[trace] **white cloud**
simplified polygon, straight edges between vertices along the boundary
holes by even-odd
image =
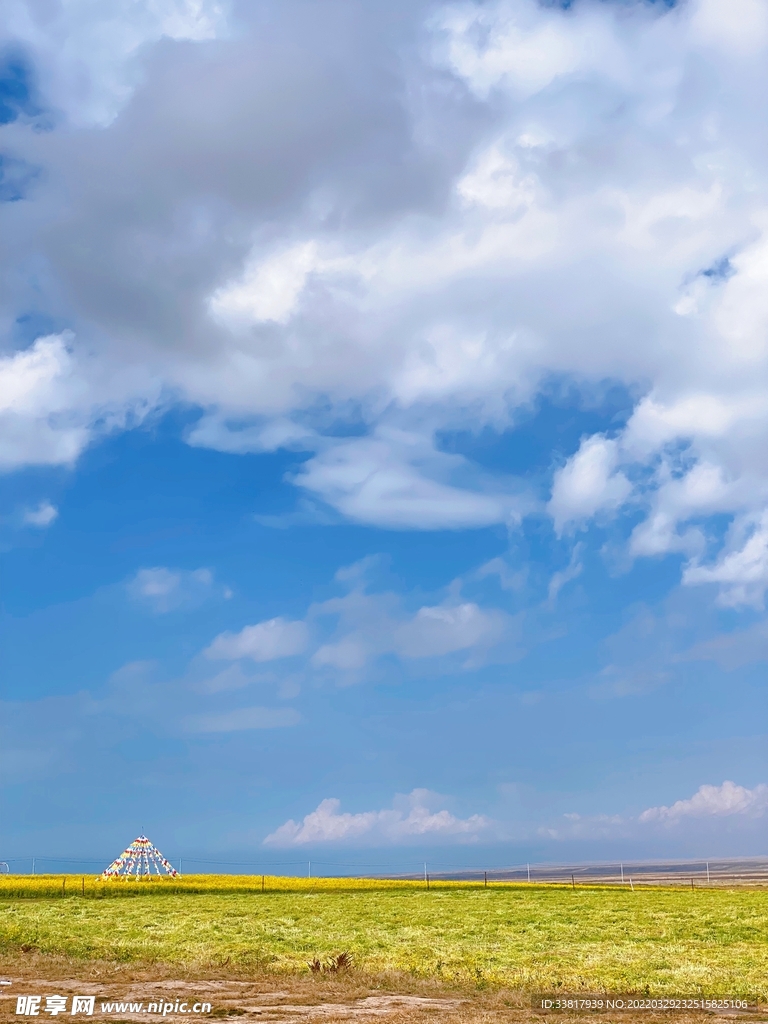
[[[247,268],[241,281],[229,285],[217,291],[211,298],[211,308],[214,315],[236,327],[266,321],[285,323],[293,312],[309,273],[318,266],[317,244],[313,242],[306,242],[270,256],[265,260]]]
[[[533,203],[536,197],[537,183],[535,177],[522,173],[518,161],[502,152],[499,147],[493,147],[481,154],[476,164],[457,184],[456,188],[458,193],[466,202],[478,204],[492,210],[498,210],[507,213],[521,213]]]
[[[564,586],[578,577],[583,570],[583,565],[580,558],[583,548],[583,544],[579,543],[574,546],[568,566],[565,569],[555,572],[551,578],[548,588],[548,601],[550,605],[554,605],[558,595]]]
[[[44,8],[18,0],[6,0],[0,15],[0,32],[32,50],[43,72],[44,83],[73,122],[88,125],[108,125],[128,100],[141,78],[141,52],[147,45],[165,38],[179,40],[200,40],[213,38],[224,29],[224,6],[215,0],[117,0],[107,5],[79,0],[63,0],[54,6]]]
[[[56,402],[56,389],[59,382],[68,377],[71,371],[71,358],[66,346],[66,337],[53,335],[37,340],[31,348],[0,359],[0,414],[12,413],[34,415],[44,410],[58,411],[61,406]]]
[[[569,523],[583,521],[604,510],[614,510],[626,501],[633,489],[624,474],[617,469],[619,455],[617,442],[600,435],[595,435],[583,441],[578,451],[555,475],[548,509],[559,532]]]
[[[303,653],[309,643],[309,630],[303,621],[289,621],[278,617],[245,627],[238,633],[225,632],[216,637],[204,653],[209,659],[233,660],[243,658],[249,658],[257,662],[264,662],[297,655]]]
[[[337,572],[337,580],[351,587],[347,594],[312,606],[309,614],[316,622],[335,621],[331,635],[312,655],[311,661],[315,668],[347,673],[351,682],[362,669],[384,655],[395,655],[404,662],[414,659],[460,656],[462,667],[470,667],[483,660],[493,648],[499,649],[517,641],[517,622],[500,609],[484,608],[473,602],[461,601],[455,584],[443,604],[424,605],[413,612],[406,611],[400,596],[390,592],[367,594],[365,575],[371,559]]]
[[[193,715],[183,719],[183,726],[186,731],[194,733],[229,733],[233,732],[290,727],[298,724],[301,715],[293,708],[270,708],[257,706],[235,709],[228,712]]]
[[[201,418],[187,435],[186,440],[192,446],[211,448],[219,451],[241,454],[249,452],[275,451],[280,448],[299,448],[312,449],[317,442],[316,436],[310,431],[284,418],[277,418],[261,425],[236,425],[229,423],[217,416],[209,415]]]
[[[197,603],[211,594],[214,581],[211,571],[205,568],[191,571],[179,570],[172,570],[166,567],[154,567],[139,570],[127,585],[128,593],[134,600],[145,603],[156,613],[166,613],[182,607]]]
[[[445,809],[432,810],[436,803],[436,795],[424,789],[414,789],[410,795],[396,798],[391,809],[354,813],[340,812],[340,800],[331,798],[324,800],[300,822],[290,820],[266,837],[263,844],[275,847],[288,847],[332,843],[351,845],[395,845],[411,843],[421,840],[452,842],[473,842],[490,833],[492,822],[483,816],[473,815],[466,819],[458,818]]]
[[[768,512],[756,524],[740,523],[732,533],[730,549],[723,552],[714,565],[693,564],[686,567],[683,574],[683,583],[688,585],[707,584],[719,584],[719,604],[731,607],[749,606],[763,608],[765,592],[768,587]]]
[[[279,617],[243,627],[239,632],[223,631],[201,652],[208,660],[235,661],[246,659],[261,663],[305,655],[310,667],[322,673],[332,672],[340,682],[356,682],[364,669],[383,656],[394,655],[405,663],[412,660],[458,656],[461,667],[473,667],[493,652],[504,651],[518,639],[518,623],[512,616],[496,608],[484,608],[472,601],[462,601],[455,583],[443,603],[424,605],[412,611],[407,609],[402,595],[389,591],[368,593],[368,578],[380,561],[373,555],[356,564],[338,569],[335,580],[347,592],[310,606],[303,620],[289,620]],[[205,690],[228,689],[246,685],[250,678],[228,670],[200,687]],[[173,580],[163,575],[151,578],[156,589],[173,593]]]
[[[677,801],[670,806],[650,807],[637,816],[600,813],[594,814],[566,813],[561,818],[537,827],[537,834],[543,838],[557,841],[580,840],[629,840],[636,843],[647,841],[649,827],[656,826],[672,827],[686,825],[685,831],[701,836],[702,829],[715,828],[722,831],[724,827],[723,819],[730,819],[728,827],[735,835],[755,827],[768,809],[768,785],[760,784],[751,789],[726,781],[720,785],[702,785],[691,798]]]
[[[337,443],[304,464],[295,479],[299,485],[320,497],[351,520],[394,529],[457,529],[486,526],[518,518],[522,502],[513,495],[487,493],[455,486],[440,477],[449,477],[465,468],[461,458],[438,452],[417,435],[387,431],[374,438],[365,438]]]
[[[127,367],[116,368],[96,363],[84,355],[79,358],[74,348],[75,338],[70,331],[38,338],[30,348],[0,357],[0,470],[13,470],[29,465],[72,465],[94,437],[140,422],[158,398],[158,383],[147,378],[145,371]]]
[[[0,468],[10,469],[32,464],[67,464],[73,462],[88,441],[87,426],[69,414],[69,407],[76,402],[80,387],[73,375],[72,357],[67,348],[68,337],[60,335],[38,339],[31,348],[0,358]]]
[[[768,12],[761,0],[735,0],[725,3],[721,0],[698,0],[691,5],[690,22],[693,38],[705,45],[732,52],[737,56],[753,55],[761,50],[765,45],[768,34]]]
[[[762,598],[760,532],[719,552],[713,515],[759,524],[768,502],[768,177],[759,147],[768,92],[766,12],[763,0],[692,0],[685,4],[542,4],[529,0],[408,5],[393,41],[385,5],[368,5],[358,21],[343,13],[276,3],[268,26],[242,7],[236,36],[227,37],[224,7],[204,0],[59,4],[50,10],[11,0],[0,11],[0,34],[27,47],[39,75],[40,102],[64,109],[64,128],[35,132],[24,118],[2,130],[14,159],[40,171],[24,203],[6,204],[0,271],[0,315],[5,330],[32,307],[76,329],[76,338],[54,335],[0,356],[0,468],[72,463],[90,441],[176,399],[205,411],[189,442],[239,453],[305,445],[312,454],[293,481],[352,521],[389,528],[460,529],[509,523],[541,508],[513,481],[439,448],[443,432],[506,428],[552,379],[576,382],[586,395],[609,380],[623,386],[636,403],[625,429],[589,436],[554,476],[549,510],[559,531],[607,519],[629,501],[646,516],[629,543],[632,557],[687,556],[686,582],[717,582],[724,602],[755,605]],[[472,93],[473,116],[467,116],[467,91],[435,87],[450,74]],[[351,421],[361,436],[339,438],[338,424]]]
[[[438,657],[471,649],[482,650],[499,643],[510,629],[510,616],[501,610],[481,608],[472,602],[457,604],[426,605],[404,621],[399,616],[395,617],[380,599],[356,595],[345,606],[337,604],[337,609],[343,611],[340,637],[320,646],[311,657],[314,667],[337,669],[343,672],[351,672],[364,668],[372,659],[392,652],[401,658]],[[349,610],[353,621],[349,622]]]
[[[23,515],[23,524],[38,528],[46,528],[52,524],[58,516],[58,508],[51,504],[50,501],[44,500],[39,503],[35,508],[26,509]]]
[[[483,610],[476,603],[466,602],[456,605],[424,606],[417,611],[414,617],[396,629],[393,639],[393,649],[403,657],[414,658],[441,656],[450,653],[480,646],[490,646],[501,639],[508,624],[508,616],[498,610]]]
[[[544,89],[557,78],[578,71],[589,71],[597,64],[601,69],[621,59],[621,54],[610,52],[616,48],[605,20],[587,11],[577,22],[543,16],[532,3],[495,3],[485,8],[478,5],[451,6],[438,23],[449,40],[444,57],[479,95],[485,97],[495,87],[502,86],[510,89],[517,97],[526,98]],[[483,45],[478,45],[478,38],[483,38]]]
[[[348,635],[328,643],[321,645],[312,657],[312,662],[315,667],[334,669],[344,672],[354,672],[362,669],[374,657],[382,652],[379,646],[371,642],[371,637],[359,633]]]
[[[670,806],[661,806],[648,808],[638,817],[641,823],[658,822],[674,824],[686,818],[698,818],[721,817],[734,815],[755,816],[762,815],[768,807],[768,784],[759,784],[753,790],[738,785],[731,781],[725,781],[720,786],[702,785],[691,798],[677,801]]]

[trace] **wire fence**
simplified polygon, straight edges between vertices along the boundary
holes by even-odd
[[[524,864],[500,869],[449,871],[429,870],[404,876],[388,876],[432,879],[436,882],[443,880],[495,882],[528,882],[532,884],[553,884],[607,886],[657,885],[662,886],[768,886],[768,858],[742,858],[736,859],[607,862],[560,864]]]
[[[421,880],[427,883],[445,881],[477,882],[484,885],[507,882],[583,886],[655,886],[730,887],[737,886],[768,887],[768,857],[738,858],[562,863],[528,863],[502,867],[468,868],[428,862],[411,872],[393,872],[386,863],[369,864],[298,860],[266,861],[217,860],[208,858],[178,857],[172,860],[182,874],[229,874],[327,878],[360,878],[390,880]],[[71,858],[51,856],[10,858],[0,863],[0,874],[101,874],[106,862],[106,858]]]

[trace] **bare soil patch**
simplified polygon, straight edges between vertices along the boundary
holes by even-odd
[[[545,1014],[532,1010],[527,994],[501,989],[473,989],[397,974],[373,976],[352,970],[342,974],[300,977],[222,969],[181,969],[177,966],[121,964],[44,956],[33,951],[23,954],[0,957],[0,978],[12,982],[0,988],[0,1023],[32,1021],[33,1017],[16,1015],[16,998],[22,995],[67,996],[67,1011],[54,1017],[44,1012],[45,997],[36,1021],[63,1020],[148,1023],[162,1019],[175,1024],[199,1024],[203,1021],[225,1024],[327,1024],[342,1022],[401,1024],[576,1024],[700,1024],[737,1019],[744,1024],[768,1024],[768,1011],[722,1014],[685,1013]],[[174,1003],[174,1009],[162,1014],[124,1010],[103,1013],[101,1003],[151,1003]],[[72,1017],[69,1011],[73,995],[95,996],[95,1015]],[[176,1002],[191,1005],[208,1001],[212,1006],[210,1013],[175,1012]]]

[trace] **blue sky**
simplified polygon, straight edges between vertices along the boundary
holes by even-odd
[[[97,6],[61,0],[48,10],[14,0],[0,13],[0,800],[0,859],[27,871],[34,856],[55,867],[108,860],[143,828],[166,854],[192,865],[399,871],[593,859],[761,854],[768,800],[765,681],[768,571],[768,258],[764,118],[768,11],[763,0],[690,0],[676,5],[577,1],[566,7],[521,0],[470,3],[145,2]]]

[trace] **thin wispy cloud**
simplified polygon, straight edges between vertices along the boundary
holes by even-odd
[[[37,528],[44,529],[48,527],[58,518],[59,512],[58,508],[49,501],[44,500],[35,507],[26,509],[23,514],[23,521],[25,525]]]
[[[182,728],[191,733],[232,733],[255,730],[286,728],[297,725],[300,720],[300,715],[294,708],[274,708],[258,706],[233,709],[226,712],[195,715],[184,719]]]
[[[232,660],[247,658],[257,662],[265,662],[293,656],[303,653],[309,643],[309,632],[305,623],[300,621],[288,621],[279,617],[245,627],[237,634],[227,632],[219,635],[205,650],[205,656],[213,660]]]
[[[231,597],[231,591],[227,588],[216,588],[213,573],[207,568],[192,570],[175,570],[160,566],[150,568],[140,569],[127,585],[127,591],[132,600],[159,614],[163,614],[184,608],[193,607],[214,596],[226,598]]]

